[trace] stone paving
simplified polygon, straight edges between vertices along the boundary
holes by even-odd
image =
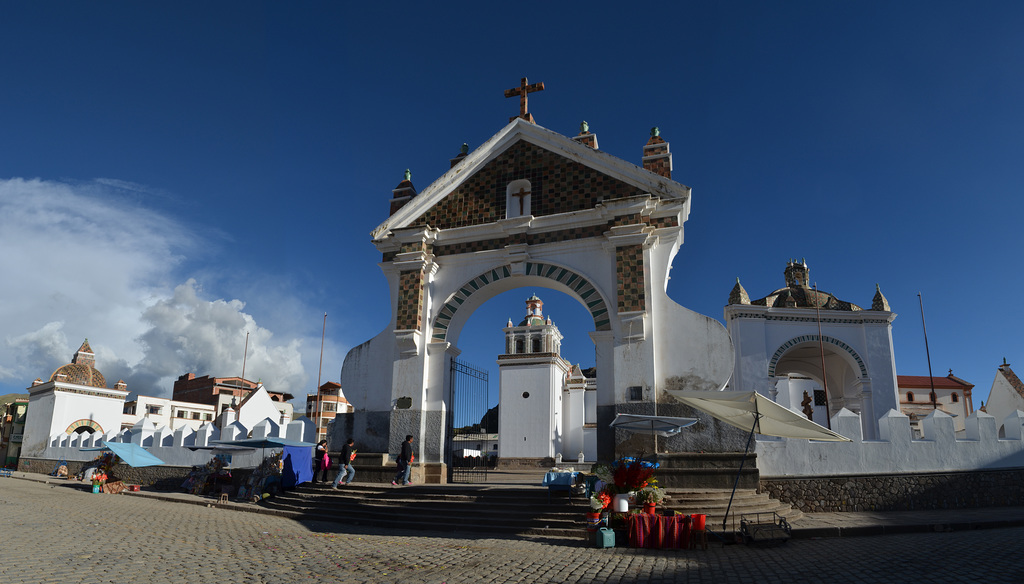
[[[706,551],[596,549],[577,542],[476,538],[356,527],[323,522],[305,522],[212,506],[190,505],[135,495],[93,495],[78,484],[55,484],[0,478],[0,582],[6,584],[143,582],[177,584],[192,582],[245,583],[340,582],[391,583],[592,583],[792,583],[862,584],[888,582],[942,583],[967,582],[994,584],[1024,581],[1024,554],[1020,553],[1024,527],[867,537],[792,540],[778,547],[712,546]]]

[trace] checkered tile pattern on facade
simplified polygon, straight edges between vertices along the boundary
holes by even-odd
[[[526,262],[526,275],[540,276],[554,280],[570,288],[586,305],[594,320],[595,330],[610,330],[610,320],[606,303],[591,283],[578,274],[562,267],[538,263]],[[470,296],[486,286],[498,280],[510,277],[511,273],[507,265],[491,270],[474,278],[459,288],[444,304],[434,322],[431,338],[436,341],[445,340],[449,325],[454,315]]]
[[[645,291],[643,265],[643,250],[641,245],[634,245],[616,248],[616,267],[618,308],[619,312],[645,311]]]
[[[513,180],[526,179],[531,183],[531,215],[540,216],[590,209],[603,200],[627,197],[642,194],[640,189],[527,142],[518,142],[480,169],[476,174],[450,193],[440,202],[417,219],[415,225],[428,225],[441,229],[490,223],[504,218],[506,213],[506,186]]]
[[[419,330],[422,323],[422,317],[421,308],[423,304],[423,270],[403,271],[400,275],[396,325],[396,330]]]

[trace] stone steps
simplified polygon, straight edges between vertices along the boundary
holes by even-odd
[[[264,501],[260,505],[292,518],[396,528],[432,530],[454,533],[469,532],[538,537],[582,538],[587,536],[585,515],[589,510],[588,500],[580,496],[570,498],[564,493],[556,493],[549,499],[547,488],[532,486],[423,485],[398,488],[356,483],[336,490],[320,485],[306,485]],[[731,491],[713,490],[670,490],[668,499],[658,506],[663,510],[706,514],[709,528],[720,527]],[[790,520],[799,518],[799,512],[752,490],[739,490],[730,509],[730,526],[739,524],[740,514],[776,512]]]

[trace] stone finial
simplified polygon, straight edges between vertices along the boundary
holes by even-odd
[[[881,293],[879,285],[876,282],[876,292],[872,301],[872,310],[879,311],[891,311],[890,305],[884,295]]]
[[[671,179],[672,169],[672,156],[670,152],[669,143],[660,137],[660,129],[654,126],[651,130],[651,136],[645,145],[643,151],[642,166],[644,169],[669,179]]]
[[[730,293],[728,301],[730,305],[739,304],[744,304],[749,305],[750,301],[749,296],[741,284],[738,276],[736,279],[736,283]]]
[[[588,122],[584,121],[580,123],[580,131],[578,135],[572,137],[573,140],[584,145],[596,150],[598,146],[596,134],[591,133],[590,131]]]
[[[464,159],[468,154],[469,148],[468,143],[463,143],[460,148],[460,152],[454,158],[450,159],[450,167],[452,168]]]
[[[399,209],[410,201],[417,193],[411,181],[411,171],[406,169],[403,176],[403,180],[392,190],[393,194],[391,205],[390,214],[392,215]]]

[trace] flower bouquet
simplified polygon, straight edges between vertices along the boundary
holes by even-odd
[[[634,499],[637,504],[656,504],[660,502],[664,499],[664,491],[660,488],[654,485],[649,484],[649,485],[640,489],[635,492]]]
[[[600,512],[606,509],[610,505],[612,500],[610,495],[604,491],[594,494],[590,499],[590,507],[593,512]]]
[[[613,463],[611,467],[611,482],[614,486],[617,493],[629,493],[643,488],[653,481],[654,474],[659,464],[632,457],[623,457]]]

